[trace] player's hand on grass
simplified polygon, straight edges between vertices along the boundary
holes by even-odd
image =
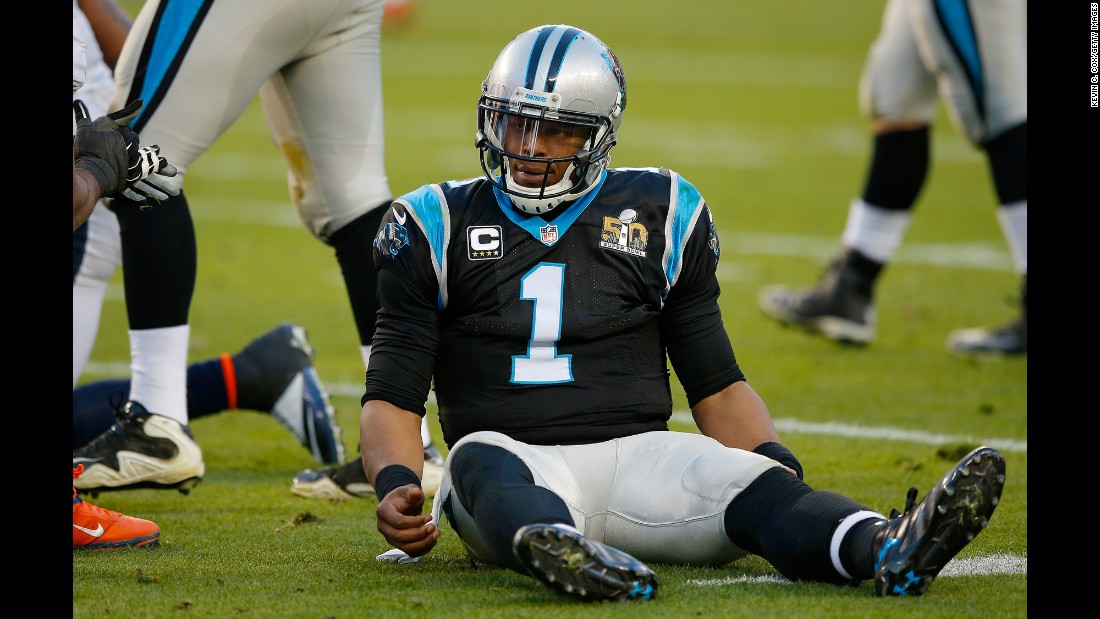
[[[378,530],[385,538],[389,544],[412,557],[417,557],[427,554],[435,545],[440,534],[430,515],[422,513],[426,497],[423,490],[415,484],[408,484],[394,489],[381,499],[376,510]]]

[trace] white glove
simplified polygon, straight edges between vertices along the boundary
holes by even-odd
[[[121,192],[123,196],[133,201],[150,207],[149,199],[158,202],[166,200],[171,196],[178,196],[181,188],[167,178],[176,176],[178,170],[164,158],[160,156],[159,145],[140,147],[136,162],[128,168],[126,188]]]
[[[411,557],[404,552],[398,549],[392,549],[375,557],[377,561],[388,562],[395,562],[401,564],[418,563],[421,557]]]

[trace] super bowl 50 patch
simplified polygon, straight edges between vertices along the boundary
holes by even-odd
[[[600,243],[599,247],[618,251],[645,258],[648,239],[648,231],[643,224],[637,222],[637,212],[632,209],[626,209],[620,213],[617,219],[612,217],[604,217]]]

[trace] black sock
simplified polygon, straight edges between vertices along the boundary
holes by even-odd
[[[877,558],[874,552],[874,543],[876,534],[880,531],[887,521],[875,518],[860,521],[852,527],[842,541],[839,553],[842,565],[855,580],[867,580],[874,576],[874,566]]]
[[[226,380],[220,359],[216,358],[193,364],[187,368],[187,399],[189,420],[195,419],[224,411],[230,408]]]
[[[360,344],[364,346],[370,345],[373,337],[377,312],[380,306],[377,295],[377,273],[373,259],[373,241],[390,202],[388,201],[378,207],[354,220],[333,234],[330,243],[334,248],[343,276],[360,339]]]
[[[535,485],[532,472],[518,457],[501,447],[470,442],[449,454],[454,490],[462,504],[474,518],[481,536],[491,548],[497,562],[522,574],[528,573],[512,553],[512,539],[519,528],[528,524],[543,523],[559,523],[574,526],[572,517],[564,501],[548,489]]]
[[[873,296],[873,288],[885,265],[868,257],[860,251],[850,247],[843,253],[842,260],[844,267],[848,272],[853,285],[856,291],[868,297]]]
[[[865,202],[880,208],[901,211],[909,210],[913,207],[927,176],[930,154],[930,134],[928,126],[919,129],[899,131],[876,135],[874,139],[873,153],[862,197]]]
[[[850,498],[833,492],[815,490],[784,469],[776,468],[764,472],[735,498],[726,509],[724,519],[727,535],[740,548],[764,558],[790,580],[807,580],[837,584],[849,583],[834,567],[830,554],[830,545],[833,533],[844,517],[867,509]]]
[[[126,307],[130,330],[141,330],[171,327],[188,324],[188,316],[196,279],[197,250],[194,227],[185,196],[181,193],[151,208],[142,208],[134,202],[117,197],[110,206],[117,215],[121,232]]]
[[[990,167],[997,195],[1001,204],[1009,204],[1027,200],[1027,121],[986,142],[983,146],[987,153]]]

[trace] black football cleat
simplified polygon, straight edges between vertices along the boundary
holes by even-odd
[[[555,591],[587,601],[615,600],[619,601],[650,600],[655,598],[659,583],[657,575],[643,563],[626,553],[585,537],[576,531],[558,524],[535,524],[522,527],[517,531],[513,543],[513,552],[530,574]]]
[[[919,596],[926,592],[932,582],[945,565],[984,529],[1000,499],[1005,481],[1005,458],[997,450],[987,447],[979,447],[968,454],[914,507],[917,489],[912,487],[908,494],[904,513],[899,515],[895,510],[876,538],[875,588],[877,596]]]
[[[875,338],[877,316],[872,297],[860,291],[860,276],[848,264],[851,260],[850,251],[843,254],[832,262],[816,286],[799,290],[778,284],[770,285],[761,290],[758,296],[758,305],[766,315],[786,325],[800,328],[843,344],[866,346]]]
[[[73,451],[73,468],[83,465],[85,469],[82,475],[74,479],[74,487],[79,492],[97,494],[102,491],[144,488],[175,489],[186,495],[203,479],[205,468],[202,453],[189,427],[165,416],[150,413],[138,402],[130,401],[116,413],[116,422],[99,436],[86,445]]]

